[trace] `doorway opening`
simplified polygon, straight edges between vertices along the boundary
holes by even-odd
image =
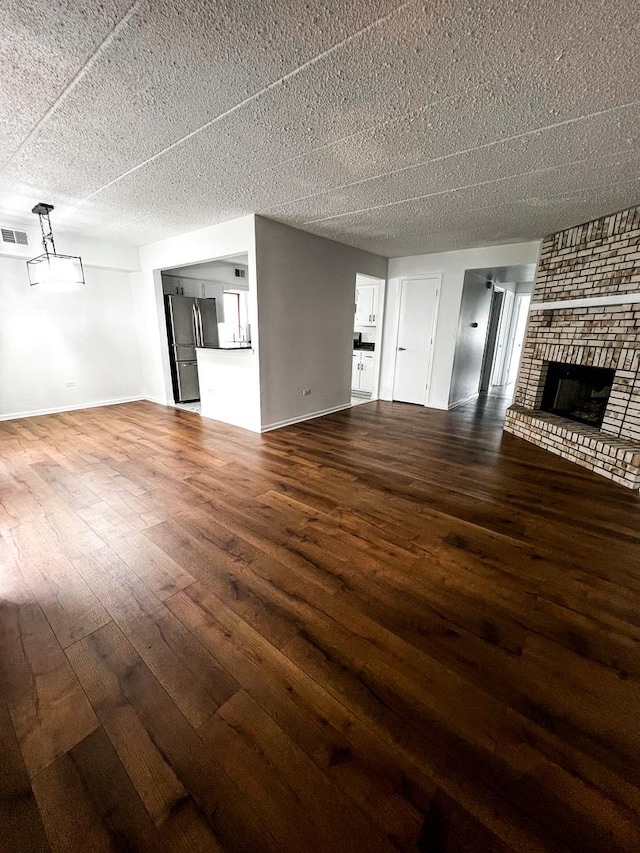
[[[380,357],[380,346],[384,304],[384,294],[385,280],[357,273],[355,287],[353,345],[351,371],[351,406],[357,405],[378,399],[379,391]]]
[[[455,351],[449,402],[450,409],[474,400],[480,393],[512,398],[523,345],[535,271],[535,264],[469,270],[465,272]]]
[[[174,402],[177,408],[200,413],[201,399],[197,359],[197,348],[216,348],[236,342],[240,345],[251,340],[251,332],[248,320],[248,254],[164,270],[161,274]]]

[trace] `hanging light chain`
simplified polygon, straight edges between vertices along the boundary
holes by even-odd
[[[42,236],[42,243],[45,253],[56,254],[55,243],[54,241],[50,219],[49,211],[39,213],[39,218]]]

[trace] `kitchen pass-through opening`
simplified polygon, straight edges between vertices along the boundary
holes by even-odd
[[[250,346],[251,332],[248,315],[248,255],[239,255],[190,265],[163,270],[161,274],[174,402],[178,407],[192,411],[200,411],[201,393],[197,354],[197,349],[230,349]]]

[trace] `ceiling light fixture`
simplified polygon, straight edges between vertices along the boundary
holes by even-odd
[[[44,254],[38,256],[27,262],[28,273],[31,286],[40,284],[44,289],[57,291],[72,289],[76,286],[85,284],[84,273],[81,258],[76,256],[62,255],[56,252],[50,219],[50,212],[54,209],[53,205],[45,203],[39,203],[31,211],[39,216]]]

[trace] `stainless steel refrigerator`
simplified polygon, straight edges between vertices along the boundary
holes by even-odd
[[[165,295],[165,304],[174,395],[175,402],[185,402],[196,401],[200,399],[196,353],[196,347],[217,347],[219,343],[216,306],[216,300],[172,295]]]

